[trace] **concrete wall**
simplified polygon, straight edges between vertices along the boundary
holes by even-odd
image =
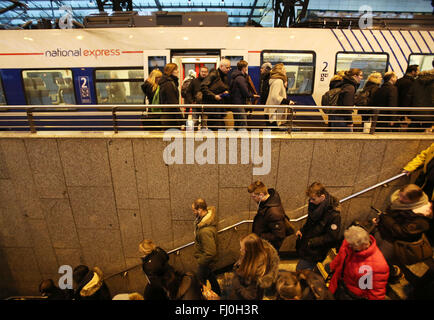
[[[267,185],[278,189],[286,211],[291,218],[296,218],[306,213],[304,190],[313,181],[322,181],[331,193],[341,198],[399,173],[401,168],[419,152],[429,146],[434,140],[432,135],[397,136],[339,135],[297,135],[273,138],[271,145],[271,171],[265,176],[252,176],[253,164],[180,164],[166,165],[163,160],[163,150],[169,144],[160,137],[96,134],[62,136],[2,134],[0,138],[0,297],[15,295],[36,295],[39,281],[46,278],[59,279],[58,267],[67,263],[73,267],[80,264],[100,267],[106,276],[140,263],[138,245],[143,238],[150,238],[165,249],[169,250],[193,240],[193,217],[190,207],[195,198],[202,197],[218,208],[219,229],[245,219],[253,219],[256,206],[245,189],[254,179],[261,178]],[[402,178],[386,187],[379,188],[343,204],[343,223],[345,227],[355,218],[362,219],[372,215],[370,205],[383,209],[387,196],[399,186],[408,183],[409,178]],[[239,238],[248,232],[250,225],[219,235],[221,258],[220,267],[235,261],[239,252]],[[145,283],[140,268],[136,268],[125,278],[118,276],[108,281],[113,294],[136,290],[142,292]],[[185,269],[196,268],[189,248],[171,257],[173,265]],[[294,239],[292,235],[285,242],[282,250],[294,249]]]

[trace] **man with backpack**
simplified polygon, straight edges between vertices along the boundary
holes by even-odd
[[[194,70],[190,69],[188,72],[188,76],[184,79],[182,84],[181,87],[181,95],[184,100],[184,104],[191,104],[193,103],[191,97],[189,97],[187,93],[188,91],[188,89],[193,80],[196,79],[196,73]]]

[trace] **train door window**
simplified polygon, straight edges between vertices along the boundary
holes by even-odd
[[[269,51],[262,51],[261,56],[261,64],[265,62],[270,62],[273,66],[279,63],[284,63],[288,80],[287,94],[292,95],[311,95],[313,91],[315,64],[316,56],[314,51],[277,51],[273,50]]]
[[[148,59],[148,67],[149,73],[156,68],[157,68],[162,72],[167,62],[165,56],[149,56]]]
[[[95,81],[97,100],[98,104],[144,104],[144,94],[141,87],[144,81],[144,73],[141,67],[136,68],[120,69],[99,69],[95,70]]]
[[[3,85],[1,77],[0,78],[0,105],[6,105],[6,101],[4,92]]]
[[[425,71],[430,70],[434,68],[434,54],[417,54],[412,53],[409,57],[408,62],[408,66],[413,65],[418,65],[420,70],[421,71]]]
[[[24,89],[27,102],[30,105],[53,105],[76,104],[76,100],[74,92],[74,87],[72,75],[72,71],[67,69],[61,70],[52,70],[22,70],[22,76],[24,85]]]
[[[363,80],[361,80],[359,87],[360,91],[363,87],[365,82],[371,73],[375,72],[379,72],[383,74],[387,71],[389,57],[387,53],[356,53],[338,52],[336,56],[335,74],[340,71],[345,71],[354,68],[360,68],[363,72]]]

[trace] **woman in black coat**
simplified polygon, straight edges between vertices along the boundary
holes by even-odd
[[[164,67],[163,75],[159,82],[160,89],[159,94],[160,95],[159,100],[160,104],[179,104],[179,70],[177,65],[173,63],[169,63]],[[162,108],[163,115],[162,116],[162,125],[168,127],[177,127],[182,125],[184,123],[180,120],[183,118],[179,108]]]
[[[395,84],[397,80],[397,77],[394,72],[387,72],[383,77],[383,84],[374,94],[370,103],[372,106],[385,107],[389,107],[394,108],[398,107],[398,90]],[[395,126],[394,122],[398,120],[398,117],[394,116],[379,116],[378,121],[376,127],[377,127],[376,131],[380,132],[393,131],[388,128],[390,128]],[[393,114],[393,111],[386,111],[382,110],[378,113],[385,115]]]

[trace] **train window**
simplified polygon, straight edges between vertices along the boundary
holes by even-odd
[[[76,104],[74,89],[71,70],[23,70],[22,74],[26,99],[29,105],[53,105]]]
[[[313,88],[315,69],[315,58],[316,60],[315,52],[311,51],[276,51],[263,51],[261,54],[261,64],[265,62],[270,62],[273,66],[278,63],[283,63],[287,72],[288,84],[287,93],[290,95],[306,94],[311,95],[313,92]]]
[[[156,68],[158,68],[162,73],[166,63],[166,57],[164,56],[149,56],[148,59],[148,67],[149,73]]]
[[[434,66],[433,64],[434,62],[434,54],[417,54],[412,53],[409,57],[408,62],[408,66],[413,65],[419,65],[420,72],[421,71],[431,70]]]
[[[6,101],[4,92],[3,85],[1,77],[0,78],[0,105],[6,105]]]
[[[359,89],[363,88],[364,83],[370,74],[374,72],[379,72],[383,74],[387,71],[388,61],[389,57],[387,53],[356,53],[338,52],[336,56],[335,73],[342,71],[348,70],[352,68],[360,68],[363,72],[363,80],[360,82]]]
[[[119,69],[99,69],[95,71],[95,80],[97,100],[98,104],[144,104],[144,94],[140,86],[144,81],[144,73],[142,67],[137,68]]]

